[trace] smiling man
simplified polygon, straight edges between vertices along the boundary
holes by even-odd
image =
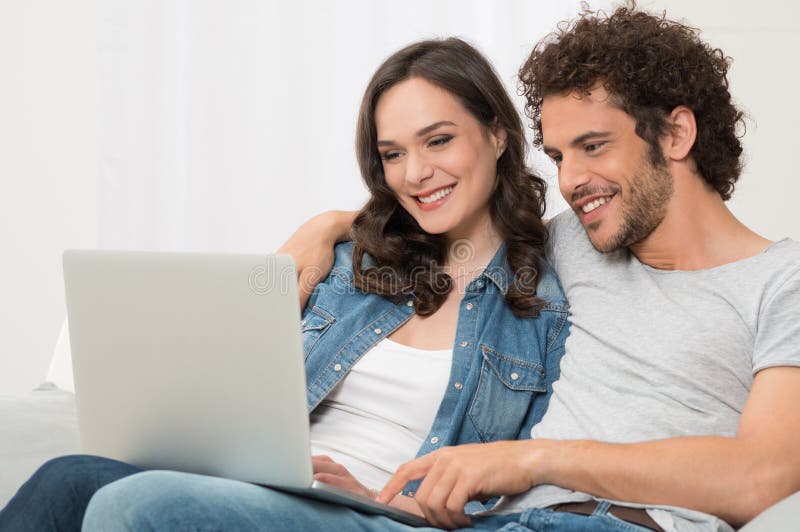
[[[741,171],[741,112],[732,104],[727,78],[729,59],[700,39],[696,29],[630,8],[620,8],[609,15],[587,12],[538,43],[519,73],[535,140],[557,165],[560,190],[572,209],[550,220],[550,256],[571,305],[571,331],[547,413],[531,432],[532,439],[444,448],[402,466],[379,495],[386,502],[411,480],[423,479],[414,497],[431,524],[445,528],[472,526],[484,530],[516,525],[518,530],[673,530],[727,531],[746,522],[776,502],[800,490],[800,455],[795,440],[800,431],[800,280],[800,244],[788,239],[770,242],[740,223],[726,207]],[[332,236],[345,233],[352,215],[333,213],[306,224],[283,248],[302,265],[325,266]],[[504,495],[488,516],[465,516],[464,503]],[[301,285],[313,277],[301,272]]]
[[[800,423],[800,244],[786,239],[772,243],[741,224],[726,207],[740,173],[742,148],[737,133],[742,115],[731,102],[727,79],[728,58],[699,39],[695,29],[632,9],[620,8],[609,16],[588,13],[538,44],[519,73],[536,141],[557,165],[560,190],[572,209],[550,221],[551,257],[572,307],[571,333],[548,411],[527,440],[444,449],[403,466],[382,492],[385,499],[411,479],[424,478],[415,498],[430,521],[449,528],[470,523],[461,510],[467,500],[500,494],[508,495],[492,510],[534,530],[604,529],[614,519],[658,530],[728,530],[749,520],[770,505],[800,489],[800,455],[795,442]]]

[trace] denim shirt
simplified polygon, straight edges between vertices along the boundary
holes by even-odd
[[[513,275],[505,259],[502,245],[486,269],[468,284],[460,305],[448,385],[432,426],[416,456],[421,456],[442,447],[470,443],[530,438],[530,428],[542,418],[552,391],[552,385],[559,375],[559,366],[569,328],[567,301],[554,271],[548,266],[542,273],[536,294],[547,303],[537,318],[515,316],[505,301],[505,293]],[[381,296],[362,292],[353,285],[352,254],[353,242],[336,245],[334,265],[328,277],[313,292],[304,311],[301,324],[306,368],[308,409],[312,412],[344,377],[362,355],[409,320],[414,312],[413,297],[397,303]],[[418,482],[408,483],[403,493],[412,496]],[[471,512],[483,508],[467,505]]]

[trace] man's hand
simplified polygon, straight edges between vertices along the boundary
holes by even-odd
[[[314,479],[327,484],[343,488],[354,493],[373,499],[378,495],[376,491],[368,488],[359,482],[343,465],[333,461],[330,457],[323,455],[314,455],[312,460]]]
[[[333,248],[336,242],[347,238],[356,213],[347,211],[328,211],[312,218],[306,222],[278,249],[277,253],[291,255],[297,266],[298,284],[301,311],[304,307],[315,287],[327,276],[331,269],[334,261]]]
[[[485,444],[469,444],[444,448],[402,465],[382,490],[377,500],[382,503],[388,501],[410,481],[425,478],[413,497],[427,520],[434,526],[444,528],[468,527],[471,521],[463,512],[465,504],[472,500],[481,500],[500,495],[510,495],[523,492],[531,488],[535,483],[531,473],[537,469],[533,465],[537,453],[531,441],[504,441]]]

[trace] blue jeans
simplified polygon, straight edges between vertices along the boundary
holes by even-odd
[[[84,455],[73,455],[50,460],[40,467],[0,512],[0,532],[55,531],[80,531],[84,513],[91,497],[102,487],[121,478],[143,471],[139,468],[119,461]]]
[[[134,466],[103,458],[82,456],[70,456],[53,460],[42,466],[0,513],[0,530],[79,530],[82,522],[85,530],[114,532],[119,530],[146,531],[153,530],[210,531],[309,530],[313,531],[336,530],[340,532],[375,530],[391,532],[432,531],[439,529],[409,527],[385,517],[363,514],[345,507],[325,503],[238,481],[169,471],[142,471]],[[574,531],[637,532],[647,530],[606,514],[606,504],[601,504],[593,516],[585,516],[540,509],[531,509],[519,514],[472,518],[473,530],[536,531],[570,532]]]
[[[84,531],[149,531],[173,530],[192,531],[318,531],[335,530],[339,532],[364,531],[411,532],[415,530],[430,532],[441,529],[411,527],[381,516],[363,514],[354,510],[246,483],[220,478],[166,471],[149,471],[131,476],[104,487],[91,499],[84,522]],[[580,531],[621,532],[639,532],[647,529],[623,521],[606,513],[608,505],[604,503],[598,507],[596,515],[588,516],[534,509],[518,514],[472,518],[474,530],[539,531],[576,532]]]

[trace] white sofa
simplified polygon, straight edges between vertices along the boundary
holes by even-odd
[[[76,410],[73,390],[71,360],[66,322],[60,334],[49,369],[46,383],[25,394],[0,396],[0,509],[4,506],[20,486],[35,470],[40,464],[53,457],[79,452],[79,443]],[[741,529],[742,532],[800,532],[800,491],[768,509]]]

